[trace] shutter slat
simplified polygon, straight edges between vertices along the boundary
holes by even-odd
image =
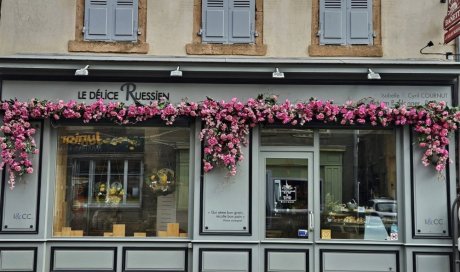
[[[223,8],[224,6],[224,0],[208,0],[207,5],[207,7],[215,7],[220,8],[218,7]]]
[[[368,7],[368,1],[366,0],[351,0],[351,8],[355,9],[358,8],[363,8],[367,9]]]
[[[103,0],[92,0],[91,2],[90,0],[90,5],[106,5],[107,3],[107,1]]]
[[[235,0],[233,6],[236,7],[250,7],[250,1],[248,0]]]
[[[341,2],[343,1],[339,0],[326,0],[324,3],[325,8],[341,8],[342,4]]]

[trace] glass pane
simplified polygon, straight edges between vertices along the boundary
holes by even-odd
[[[391,130],[321,130],[320,135],[320,169],[321,191],[321,239],[353,239],[376,240],[398,240],[398,224],[396,192],[397,185],[396,174],[396,155],[395,132]]]
[[[268,158],[266,161],[266,180],[267,184],[266,207],[266,238],[308,238],[308,159],[278,158]]]
[[[190,134],[189,128],[161,127],[129,127],[92,126],[76,127],[58,127],[58,147],[56,173],[56,194],[53,236],[94,236],[117,237],[133,236],[138,237],[154,236],[165,237],[187,237],[188,229],[189,164]]]
[[[261,128],[261,145],[264,146],[313,146],[313,130],[305,129],[277,129]]]

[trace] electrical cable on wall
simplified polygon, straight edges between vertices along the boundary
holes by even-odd
[[[424,47],[419,50],[420,54],[425,55],[440,55],[445,56],[446,59],[449,60],[451,56],[459,56],[460,54],[456,54],[452,52],[423,52],[424,49],[428,47],[433,47],[434,45],[435,44],[431,41],[429,41]]]

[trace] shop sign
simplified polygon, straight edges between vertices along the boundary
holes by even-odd
[[[456,24],[456,25],[452,27],[446,32],[445,31],[444,38],[444,43],[446,44],[458,37],[460,34],[460,24]]]
[[[156,90],[145,90],[139,89],[135,83],[130,82],[124,83],[117,89],[102,89],[100,88],[91,90],[79,90],[76,97],[80,100],[87,100],[85,99],[96,100],[100,99],[107,100],[113,100],[118,101],[123,96],[125,100],[129,102],[144,101],[160,100],[162,99],[169,100],[170,96],[169,92],[162,91]]]
[[[460,27],[458,23],[460,22],[460,0],[449,0],[447,15],[444,20],[444,30],[446,30],[446,32],[444,36],[444,43],[446,44],[448,43],[460,35]]]
[[[128,104],[140,103],[147,104],[151,101],[164,98],[173,103],[178,103],[185,99],[196,102],[202,101],[209,97],[216,100],[228,100],[236,97],[242,101],[256,97],[260,94],[273,95],[279,95],[279,102],[287,99],[291,101],[306,101],[311,97],[315,97],[321,100],[332,100],[337,104],[342,104],[348,101],[359,101],[363,99],[367,99],[386,103],[389,107],[399,103],[409,106],[423,105],[429,101],[445,101],[448,105],[452,104],[452,91],[450,86],[407,86],[387,85],[383,86],[367,85],[306,85],[230,84],[206,84],[192,83],[188,84],[156,83],[106,82],[72,82],[50,81],[26,81],[4,80],[2,84],[1,100],[17,99],[21,101],[27,101],[38,93],[41,95],[37,98],[55,101],[59,99],[65,102],[72,100],[82,102],[91,103],[99,99],[109,102],[122,102]]]

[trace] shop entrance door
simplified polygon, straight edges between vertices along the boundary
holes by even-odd
[[[314,225],[313,216],[313,152],[286,152],[261,152],[260,167],[261,171],[260,175],[265,188],[265,215],[261,240],[268,243],[285,241],[300,240],[312,242]]]

